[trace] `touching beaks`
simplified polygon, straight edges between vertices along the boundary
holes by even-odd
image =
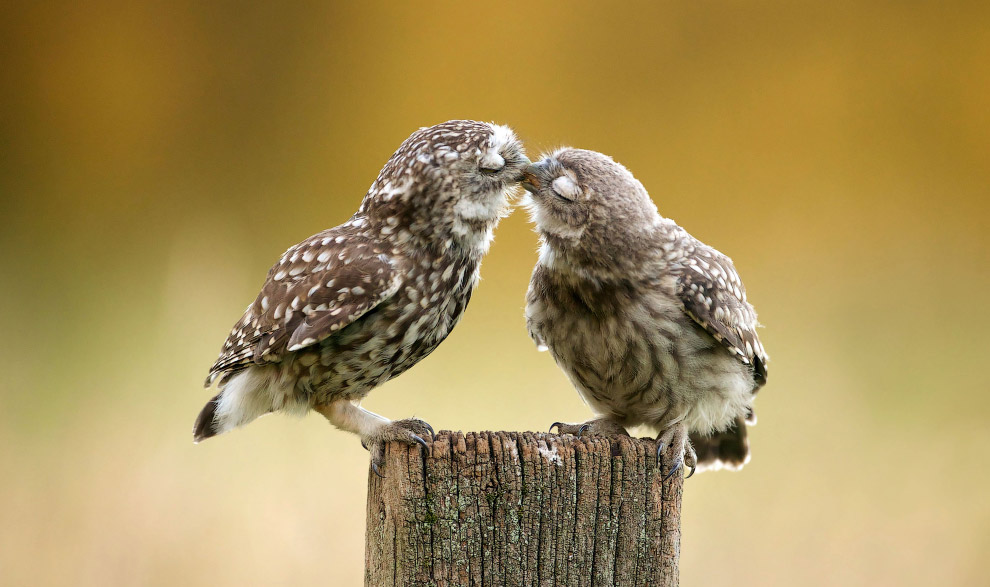
[[[536,193],[540,189],[541,185],[540,177],[545,166],[545,162],[541,161],[536,163],[532,163],[524,167],[521,174],[521,184],[523,188],[532,193]]]

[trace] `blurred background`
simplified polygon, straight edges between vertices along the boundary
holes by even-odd
[[[648,188],[662,213],[734,258],[766,327],[761,336],[773,359],[752,435],[753,460],[743,472],[699,474],[685,485],[681,566],[683,585],[977,585],[990,573],[990,385],[986,373],[990,341],[990,5],[910,2],[655,2],[619,10],[599,2],[486,4],[169,2],[7,3],[0,26],[0,317],[0,583],[7,585],[358,585],[362,578],[368,456],[356,438],[334,430],[319,416],[274,416],[198,446],[191,444],[191,423],[211,394],[200,387],[227,334],[285,247],[348,218],[390,154],[416,128],[459,117],[513,125],[532,155],[564,144],[604,151],[629,167]],[[524,213],[505,219],[482,271],[484,278],[462,323],[430,358],[369,396],[367,407],[390,417],[418,415],[438,429],[545,430],[553,420],[583,421],[590,413],[546,354],[537,353],[525,332],[522,309],[537,242]]]

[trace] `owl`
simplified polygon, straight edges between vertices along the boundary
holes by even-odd
[[[583,424],[554,424],[562,433],[625,434],[628,426],[647,425],[659,431],[657,458],[667,462],[667,477],[681,468],[740,468],[749,458],[746,424],[755,422],[752,400],[766,381],[768,357],[757,335],[758,319],[731,259],[696,239],[673,221],[661,216],[646,190],[626,168],[601,153],[564,147],[525,169],[523,187],[529,192],[526,204],[540,238],[540,253],[527,293],[525,314],[529,334],[540,348],[548,351],[598,417]]]
[[[413,132],[389,159],[363,199],[357,212],[343,224],[320,232],[289,248],[269,271],[259,294],[233,327],[207,379],[207,387],[216,386],[218,392],[201,411],[193,427],[195,442],[232,430],[272,411],[300,415],[314,409],[338,428],[357,434],[370,453],[373,470],[380,475],[386,441],[426,444],[423,436],[432,435],[432,427],[418,419],[391,421],[360,407],[361,400],[373,389],[407,370],[436,349],[460,320],[479,280],[480,264],[493,239],[493,231],[506,212],[527,161],[522,145],[509,127],[482,122],[454,120]]]

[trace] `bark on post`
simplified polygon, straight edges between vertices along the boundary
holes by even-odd
[[[517,585],[564,586],[673,586],[678,584],[682,475],[676,474],[664,483],[655,459],[656,441],[647,439],[558,436],[553,434],[504,432],[459,433],[439,432],[429,457],[420,448],[393,443],[388,446],[385,479],[369,474],[365,584],[372,587]]]

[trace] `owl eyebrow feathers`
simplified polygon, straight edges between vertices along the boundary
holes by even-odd
[[[401,278],[391,259],[383,253],[380,246],[363,236],[345,233],[342,226],[318,234],[289,249],[270,271],[260,294],[231,332],[223,348],[223,352],[211,369],[205,385],[210,386],[218,377],[224,378],[252,364],[264,364],[280,360],[285,354],[316,344],[343,329],[395,294],[401,285]]]

